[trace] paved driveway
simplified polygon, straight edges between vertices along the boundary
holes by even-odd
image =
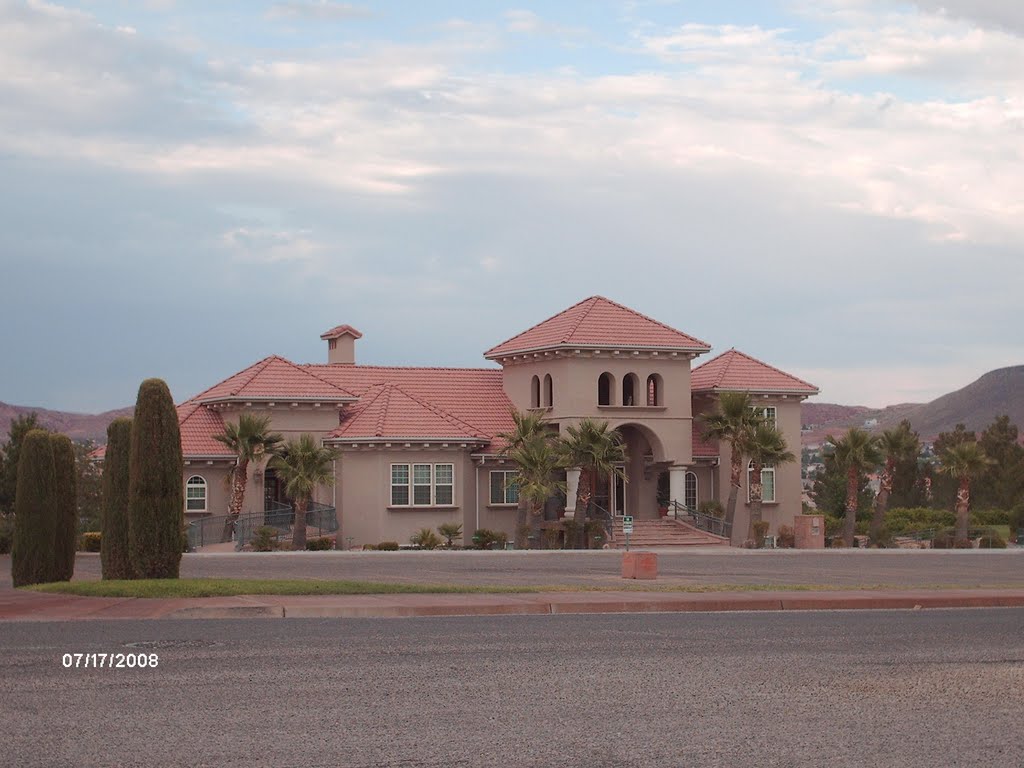
[[[621,552],[463,552],[366,552],[187,554],[182,560],[182,576],[197,577],[348,579],[449,584],[621,586],[620,570]],[[848,586],[881,585],[915,587],[1024,587],[1024,549],[982,551],[832,550],[812,552],[787,550],[761,551],[727,550],[659,553],[659,584],[756,584],[773,585],[804,584]],[[100,575],[99,555],[80,553],[76,563],[75,579],[97,579]],[[0,556],[0,588],[10,588],[10,556]]]

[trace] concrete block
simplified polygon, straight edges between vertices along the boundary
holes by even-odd
[[[649,552],[627,552],[623,554],[622,567],[622,578],[642,580],[655,580],[657,576],[657,554]]]

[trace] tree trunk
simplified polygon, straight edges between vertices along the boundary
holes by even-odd
[[[576,540],[573,545],[577,548],[583,548],[583,543],[585,536],[585,528],[588,510],[593,491],[592,475],[589,469],[583,469],[580,474],[577,495],[576,507],[573,520],[578,525]]]
[[[760,546],[756,529],[756,523],[760,523],[762,518],[763,494],[763,486],[761,480],[762,465],[755,463],[751,470],[749,483],[750,499],[750,517],[748,529],[748,539],[754,547]]]
[[[527,548],[528,519],[528,507],[526,499],[520,497],[517,507],[516,525],[514,537],[515,545],[516,549],[523,549]]]
[[[876,497],[870,529],[870,540],[872,546],[879,547],[879,539],[887,511],[889,497],[892,491],[895,462],[895,458],[888,458],[882,474],[879,493]]]
[[[295,512],[292,542],[294,550],[305,550],[306,542],[306,513],[308,505],[308,499],[301,497],[295,500],[294,508]]]
[[[741,486],[743,456],[732,446],[732,454],[730,480],[730,490],[727,502],[725,518],[725,527],[731,539],[734,523],[739,491]]]
[[[956,524],[955,547],[969,547],[968,530],[969,506],[970,498],[970,479],[966,475],[960,478],[957,494],[956,515]]]
[[[539,504],[534,506],[532,512],[529,517],[529,530],[530,534],[527,540],[527,547],[541,549],[541,523],[544,518],[544,504]]]
[[[248,460],[238,462],[232,473],[232,491],[229,503],[229,513],[226,520],[222,537],[222,542],[231,541],[235,526],[242,509],[247,479],[247,472]]]
[[[855,466],[848,469],[847,487],[846,510],[843,533],[843,541],[845,547],[853,547],[856,523],[856,517],[858,502],[859,471]]]

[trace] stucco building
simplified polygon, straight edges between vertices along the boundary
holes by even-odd
[[[356,347],[362,335],[353,326],[341,325],[320,335],[327,345],[327,363],[302,365],[271,355],[183,403],[179,410],[185,461],[186,517],[227,513],[228,474],[235,460],[213,436],[243,411],[270,417],[273,429],[290,439],[308,431],[341,452],[335,466],[336,486],[319,490],[317,501],[336,507],[343,539],[357,545],[385,540],[407,541],[414,531],[448,522],[460,522],[468,535],[480,527],[513,533],[516,515],[515,487],[508,482],[516,468],[502,457],[500,433],[512,431],[511,409],[538,410],[561,430],[585,417],[603,419],[621,432],[627,448],[626,481],[609,481],[598,491],[596,502],[616,515],[628,514],[639,520],[657,518],[665,497],[692,508],[711,498],[726,502],[729,478],[728,447],[702,441],[700,415],[712,410],[721,391],[749,391],[782,430],[792,450],[799,450],[800,401],[818,392],[812,385],[733,349],[693,368],[694,359],[711,351],[708,344],[608,299],[593,296],[486,351],[484,357],[499,367],[477,368],[382,367],[356,364]],[[800,466],[795,463],[766,470],[764,517],[774,531],[801,512]],[[285,500],[273,471],[261,466],[251,468],[244,512],[257,511]],[[548,514],[573,514],[577,472],[567,472],[568,497]],[[745,483],[737,510],[734,543],[744,538],[748,521]]]

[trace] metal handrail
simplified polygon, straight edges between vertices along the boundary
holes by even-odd
[[[280,535],[289,535],[294,524],[294,507],[275,501],[267,501],[264,511],[247,513],[239,516],[234,522],[232,539],[238,551],[253,539],[256,530],[261,527],[271,527],[277,529]],[[201,518],[191,521],[186,531],[189,551],[193,551],[207,544],[224,542],[224,525],[231,519],[230,515]],[[316,502],[310,502],[306,515],[307,528],[317,529],[317,536],[338,531],[336,508]]]
[[[614,540],[614,518],[611,512],[598,504],[591,499],[590,506],[600,514],[596,515],[592,515],[592,519],[599,519],[602,523],[605,529],[608,544]]]
[[[686,506],[675,500],[669,500],[669,506],[676,521],[681,522],[680,518],[685,517],[693,521],[692,525],[700,530],[705,531],[726,538],[730,537],[731,525],[722,518],[715,517]]]

